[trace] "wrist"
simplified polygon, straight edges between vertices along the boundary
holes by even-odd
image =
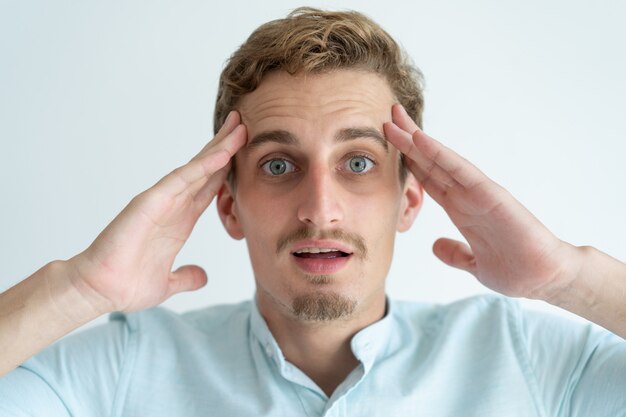
[[[601,291],[602,283],[602,277],[593,271],[594,260],[598,252],[596,249],[590,246],[574,246],[566,243],[566,256],[560,276],[549,290],[542,294],[542,300],[556,306],[584,317],[589,318],[589,314],[597,307],[598,297]]]
[[[590,246],[574,247],[571,269],[571,278],[567,284],[559,287],[543,300],[573,313],[605,328],[626,339],[626,311],[624,296],[626,292],[626,264]]]
[[[568,304],[572,302],[572,298],[587,298],[585,294],[585,274],[583,270],[591,255],[592,247],[588,246],[575,246],[563,241],[558,251],[554,256],[557,260],[557,271],[551,279],[537,291],[533,295],[531,298],[544,301],[550,304],[563,308]]]
[[[10,371],[27,359],[63,336],[100,315],[76,290],[70,282],[71,269],[65,261],[53,261],[38,270],[32,275],[0,295],[0,366],[0,377]]]
[[[109,312],[101,301],[83,287],[84,285],[75,264],[71,260],[58,260],[51,262],[45,266],[43,278],[47,289],[50,300],[59,315],[65,317],[70,324],[78,326],[88,322],[100,316]]]

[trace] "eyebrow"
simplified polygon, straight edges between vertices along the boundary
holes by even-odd
[[[357,127],[355,128],[348,128],[340,130],[335,137],[335,142],[344,142],[357,139],[364,138],[372,139],[373,140],[384,148],[385,152],[388,152],[388,145],[386,140],[381,133],[377,130],[373,128],[369,127]]]
[[[388,150],[388,145],[386,140],[378,130],[370,127],[358,127],[354,128],[349,128],[341,129],[335,136],[334,141],[338,143],[364,138],[372,140],[380,145],[384,149],[387,154]],[[290,132],[283,130],[273,130],[260,133],[254,136],[249,142],[247,148],[255,148],[269,142],[293,146],[299,144],[298,138]]]

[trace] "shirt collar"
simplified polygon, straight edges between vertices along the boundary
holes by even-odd
[[[253,334],[259,342],[265,355],[281,369],[285,366],[285,359],[279,346],[269,329],[265,320],[260,313],[255,296],[251,303],[251,330]]]
[[[354,355],[364,366],[365,374],[369,371],[377,359],[379,359],[385,356],[391,333],[394,313],[393,303],[386,297],[386,311],[384,317],[359,331],[351,340],[351,348]]]
[[[365,373],[369,371],[377,359],[384,357],[388,343],[390,339],[392,329],[394,310],[393,303],[386,297],[386,313],[382,319],[364,328],[354,335],[351,341],[351,349],[356,358],[363,364]],[[285,359],[279,346],[269,329],[266,322],[260,313],[255,296],[252,301],[251,316],[251,331],[258,340],[266,356],[281,369],[285,366]]]

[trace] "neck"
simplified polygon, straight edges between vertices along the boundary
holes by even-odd
[[[269,328],[287,360],[296,366],[307,375],[330,397],[337,387],[359,363],[352,351],[350,344],[352,337],[362,329],[383,318],[385,310],[385,299],[383,294],[378,301],[364,309],[357,309],[349,318],[324,322],[318,322],[306,321],[295,318],[290,314],[276,307],[275,303],[257,295],[259,309]]]

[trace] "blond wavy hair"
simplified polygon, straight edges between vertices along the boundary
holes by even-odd
[[[339,69],[352,69],[370,71],[383,77],[388,83],[396,99],[405,109],[418,126],[422,127],[423,99],[423,77],[421,72],[389,34],[370,18],[356,11],[327,11],[306,7],[301,7],[294,10],[285,18],[271,21],[260,26],[249,37],[228,59],[220,77],[214,115],[214,133],[218,131],[223,124],[228,113],[236,108],[241,98],[258,87],[267,73],[277,70],[283,70],[290,74],[303,73],[317,74]]]

